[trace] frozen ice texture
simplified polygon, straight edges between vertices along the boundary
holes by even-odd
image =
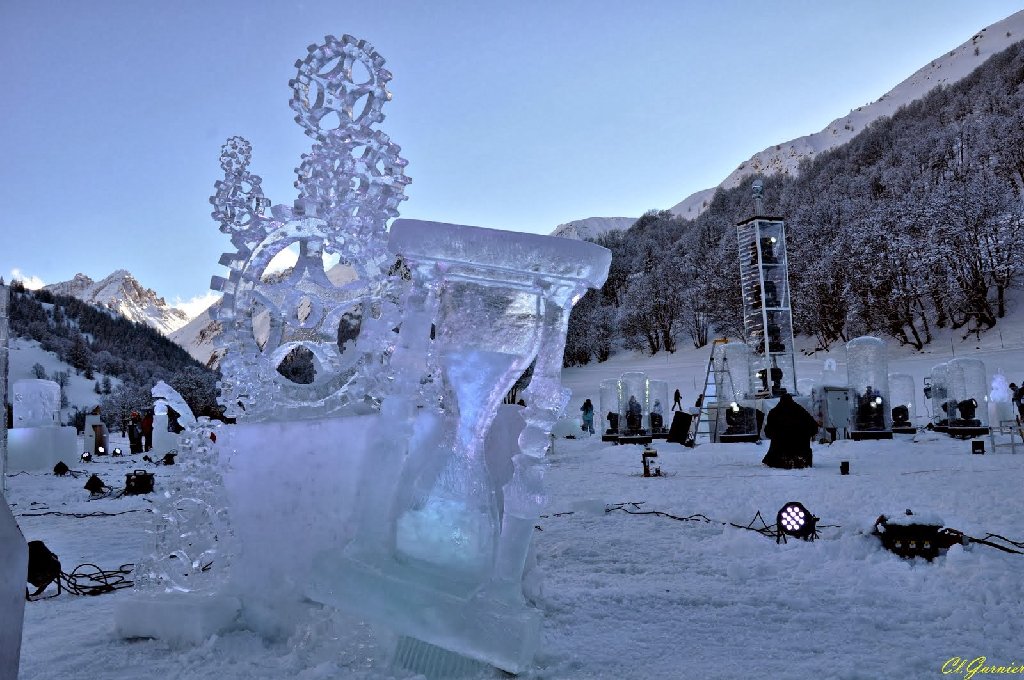
[[[386,86],[392,75],[383,67],[384,59],[367,43],[347,35],[310,46],[306,58],[298,61],[291,102],[296,121],[316,142],[296,168],[298,196],[293,205],[271,205],[260,190],[260,178],[248,172],[252,145],[236,136],[223,146],[221,157],[224,179],[216,183],[212,214],[237,250],[220,258],[230,274],[212,279],[211,288],[224,294],[216,315],[225,330],[221,337],[226,353],[222,362],[221,401],[229,415],[245,421],[292,420],[375,411],[385,383],[383,370],[398,321],[391,288],[401,285],[386,273],[394,262],[386,250],[386,221],[396,216],[408,180],[399,147],[373,125],[383,120],[382,105],[391,98]],[[297,250],[298,262],[281,275],[271,270],[272,261],[285,249]],[[351,268],[355,278],[335,284],[325,271],[336,262]],[[362,69],[363,77],[353,76],[353,68]]]
[[[119,599],[114,606],[114,628],[116,634],[126,638],[156,638],[176,646],[198,644],[229,627],[237,619],[241,606],[239,599],[230,595],[200,594],[178,592],[137,594],[133,597]]]
[[[71,467],[78,461],[81,453],[78,449],[77,430],[73,427],[50,427],[25,427],[13,428],[8,431],[8,457],[7,468],[9,472],[28,471],[50,471],[59,460]]]
[[[18,677],[18,672],[22,635],[28,555],[26,542],[3,496],[0,496],[0,678],[14,680]]]
[[[399,220],[392,226],[390,246],[411,271],[412,282],[403,304],[404,318],[392,362],[395,387],[384,400],[379,421],[369,437],[376,464],[364,466],[358,486],[356,538],[343,550],[327,549],[314,559],[314,578],[307,592],[313,599],[351,609],[394,628],[399,634],[516,673],[530,663],[539,633],[540,615],[524,600],[522,584],[533,528],[544,502],[541,460],[549,445],[551,430],[569,398],[559,381],[569,310],[587,288],[601,285],[607,275],[611,253],[590,243],[451,224]],[[532,362],[534,374],[515,419],[502,425],[506,438],[496,442],[493,427],[501,398]],[[488,450],[503,442],[500,455]]]
[[[193,429],[196,425],[196,420],[191,409],[179,393],[163,381],[158,381],[151,391],[154,401],[152,457],[161,457],[170,452],[178,452],[180,440],[179,435],[169,430],[169,419],[168,406],[178,414],[177,424],[186,429]]]
[[[13,391],[13,421],[14,427],[48,427],[59,426],[60,394],[60,388],[57,383],[49,380],[33,379],[21,379],[14,382]]]
[[[889,374],[889,385],[891,404],[893,408],[900,405],[906,406],[908,410],[910,420],[913,424],[917,414],[916,408],[918,391],[913,376],[902,373]]]

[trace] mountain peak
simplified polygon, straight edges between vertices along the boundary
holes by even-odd
[[[164,298],[157,295],[156,292],[141,285],[131,272],[125,269],[118,269],[97,282],[87,275],[79,273],[72,280],[44,286],[44,289],[55,293],[75,297],[85,302],[107,308],[130,320],[148,325],[166,335],[186,324],[189,318],[180,310],[167,305]]]

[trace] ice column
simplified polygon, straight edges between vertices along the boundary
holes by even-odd
[[[352,609],[421,642],[516,673],[530,663],[539,633],[540,615],[524,602],[521,583],[533,528],[544,499],[540,462],[549,444],[549,432],[569,399],[559,380],[569,310],[587,288],[601,285],[607,275],[611,253],[592,244],[542,236],[439,223],[399,220],[392,226],[390,246],[411,270],[412,283],[398,345],[391,362],[396,374],[395,391],[384,401],[374,446],[388,455],[387,479],[380,479],[379,468],[366,468],[359,484],[359,532],[344,552],[327,550],[316,559],[311,598]],[[522,414],[526,424],[518,438],[519,452],[512,456],[512,478],[502,489],[503,504],[500,508],[482,446],[503,395],[532,362],[535,367]]]

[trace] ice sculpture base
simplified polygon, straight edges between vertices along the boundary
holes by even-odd
[[[313,555],[327,547],[343,545],[355,534],[353,507],[360,470],[365,458],[375,454],[367,445],[367,436],[378,416],[354,416],[350,417],[286,422],[245,423],[221,429],[217,443],[234,532],[241,545],[240,568],[234,569],[232,579],[239,592],[274,592],[286,599],[300,591],[306,581]]]
[[[115,633],[124,638],[154,638],[176,645],[196,645],[232,626],[237,619],[241,608],[238,598],[221,595],[213,595],[190,592],[169,592],[171,593],[138,594],[118,600],[114,612]]]
[[[397,562],[372,565],[335,550],[322,553],[314,559],[312,575],[305,594],[313,600],[367,617],[403,635],[516,674],[526,669],[531,662],[538,644],[542,617],[541,612],[528,606],[521,597],[492,595],[485,588],[469,596],[447,589],[443,585],[409,581],[407,571]]]
[[[77,434],[75,427],[21,427],[8,429],[8,461],[7,468],[9,472],[44,470],[49,472],[59,460],[70,466],[78,461],[82,451],[78,451]]]

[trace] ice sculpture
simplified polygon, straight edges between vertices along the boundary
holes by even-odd
[[[400,220],[392,226],[390,247],[412,271],[412,285],[406,300],[404,320],[394,356],[395,389],[382,405],[381,418],[370,439],[377,460],[373,469],[365,468],[357,487],[358,530],[355,539],[343,550],[327,550],[317,557],[308,594],[315,600],[354,610],[424,644],[519,673],[531,661],[539,633],[540,617],[523,599],[522,581],[533,528],[543,502],[541,460],[549,443],[549,432],[569,399],[559,380],[569,312],[586,288],[599,286],[607,276],[611,253],[597,245],[541,236],[438,223]],[[501,489],[501,505],[483,443],[504,393],[532,362],[535,368],[521,412],[526,424],[511,452],[511,478]]]
[[[191,409],[179,393],[163,381],[159,381],[150,391],[154,399],[153,440],[151,455],[155,457],[161,457],[170,452],[178,452],[180,438],[178,434],[170,430],[170,419],[169,408],[178,414],[177,423],[179,427],[188,430],[196,427],[196,420]]]
[[[18,676],[25,598],[25,578],[27,573],[28,553],[26,542],[4,498],[0,495],[0,613],[0,678],[15,680]]]
[[[59,422],[60,406],[60,388],[58,384],[49,380],[23,379],[15,382],[13,388],[13,428],[7,433],[7,469],[19,471],[50,470],[60,460],[69,465],[78,459],[77,442],[77,430],[73,427],[61,427]]]
[[[59,425],[60,393],[60,386],[55,382],[49,380],[31,379],[21,379],[14,382],[13,415],[13,422],[15,427],[42,427]]]
[[[0,396],[3,404],[8,403],[8,347],[9,325],[8,309],[9,303],[9,289],[0,278]],[[8,435],[6,413],[0,420],[0,495],[6,495],[6,484],[8,465]]]
[[[292,206],[273,205],[263,196],[259,177],[248,172],[252,145],[240,137],[231,137],[222,149],[221,164],[226,176],[216,184],[212,214],[237,250],[220,258],[230,270],[228,277],[214,277],[210,286],[224,295],[216,316],[224,328],[222,340],[228,351],[221,364],[221,399],[227,414],[245,420],[292,420],[370,411],[377,405],[365,395],[379,392],[380,366],[389,330],[395,327],[395,311],[384,290],[388,279],[382,274],[390,264],[385,244],[386,220],[396,216],[407,183],[399,147],[372,125],[383,120],[382,105],[391,98],[386,86],[392,75],[383,67],[384,61],[367,42],[345,35],[340,40],[329,35],[322,45],[311,45],[291,84],[295,119],[316,142],[296,170],[299,195]],[[297,249],[297,261],[288,273],[270,277],[273,259],[287,248]],[[354,278],[343,284],[332,283],[325,269],[336,261],[352,270]],[[270,326],[266,337],[257,331],[261,320]],[[352,76],[354,67],[366,74],[366,80]],[[361,333],[362,325],[372,326],[375,332]]]

